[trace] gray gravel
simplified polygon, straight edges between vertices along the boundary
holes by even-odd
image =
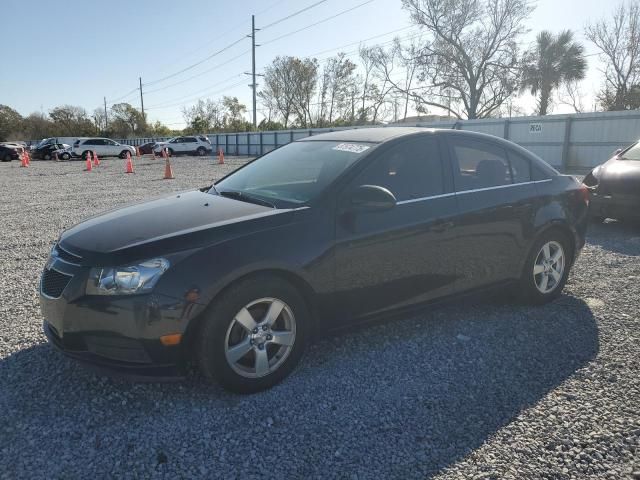
[[[246,160],[229,158],[223,167],[211,159],[176,158],[173,163],[176,180],[162,181],[163,162],[146,159],[136,164],[136,175],[123,175],[123,161],[105,159],[99,170],[84,174],[82,163],[33,162],[30,169],[19,169],[17,162],[0,164],[0,279],[0,478],[183,477],[220,478],[514,478],[640,478],[640,305],[640,228],[612,222],[594,227],[562,297],[550,306],[530,308],[487,301],[452,306],[331,337],[314,345],[295,374],[275,389],[252,396],[236,396],[204,383],[197,373],[181,384],[134,384],[96,376],[50,349],[42,334],[36,284],[50,246],[60,229],[94,213],[132,201],[205,185]]]

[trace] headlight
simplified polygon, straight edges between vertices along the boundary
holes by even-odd
[[[170,266],[169,261],[163,258],[154,258],[135,265],[116,267],[92,268],[89,275],[89,279],[86,288],[86,294],[91,295],[125,295],[147,293],[151,291],[161,276]]]

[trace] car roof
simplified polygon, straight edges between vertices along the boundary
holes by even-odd
[[[298,140],[299,141],[350,141],[357,142],[380,143],[399,137],[422,132],[433,132],[433,129],[422,127],[379,127],[375,128],[359,128],[340,130],[320,134]]]

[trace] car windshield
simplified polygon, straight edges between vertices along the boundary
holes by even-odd
[[[627,150],[621,154],[619,158],[622,160],[631,160],[640,161],[640,141],[632,146]]]
[[[280,201],[296,205],[305,203],[316,197],[346,169],[369,151],[375,144],[329,141],[305,141],[291,143],[265,155],[217,183],[211,193],[239,192],[247,197],[252,197],[275,202]],[[237,194],[234,198],[240,198]]]

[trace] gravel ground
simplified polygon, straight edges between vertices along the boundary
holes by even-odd
[[[205,185],[246,160],[229,158],[223,167],[211,159],[177,158],[173,163],[176,180],[162,181],[163,162],[145,159],[137,163],[135,175],[123,175],[123,161],[106,159],[97,171],[85,174],[82,163],[33,162],[30,169],[19,169],[17,162],[0,164],[0,276],[2,283],[0,309],[0,478],[148,478],[152,477],[251,478],[527,478],[640,478],[640,307],[640,228],[612,222],[593,227],[564,294],[556,303],[537,309],[486,301],[455,305],[330,337],[314,345],[292,377],[270,391],[251,396],[232,395],[204,382],[197,374],[180,384],[135,384],[96,376],[52,350],[44,341],[36,285],[51,244],[61,229],[91,214],[131,201]]]

